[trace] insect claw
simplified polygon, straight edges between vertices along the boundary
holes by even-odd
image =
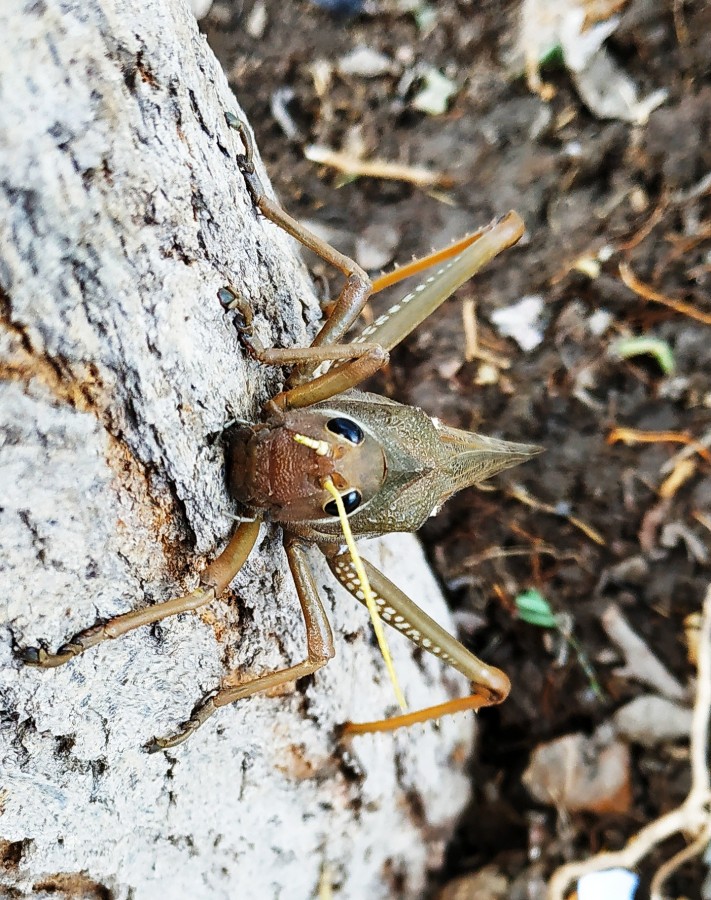
[[[218,300],[225,311],[238,311],[241,315],[244,321],[244,327],[251,325],[252,317],[252,312],[249,303],[233,288],[229,286],[224,286],[217,291]]]
[[[237,327],[238,338],[240,343],[247,352],[251,358],[259,362],[263,362],[260,353],[263,349],[259,343],[254,339],[250,340],[246,332]]]
[[[145,745],[146,752],[151,754],[172,748],[182,743],[196,731],[214,712],[216,708],[213,700],[220,692],[218,688],[207,694],[194,708],[190,718],[182,723],[174,735],[163,738],[154,738]]]
[[[233,113],[229,111],[225,111],[224,116],[228,126],[236,130],[241,130],[242,126],[242,121]]]
[[[54,653],[49,652],[44,646],[35,647],[19,648],[16,653],[17,656],[21,662],[27,665],[45,668],[54,668],[62,665],[80,653],[83,648],[81,644],[77,642],[69,642],[64,644]]]
[[[285,413],[284,408],[275,402],[275,398],[266,401],[262,407],[265,417],[279,423],[283,423],[285,420]],[[271,510],[267,510],[265,516],[265,521],[271,521]]]
[[[225,113],[225,119],[229,127],[237,131],[245,147],[245,154],[238,155],[237,160],[238,165],[244,174],[254,174],[254,165],[253,161],[254,153],[254,145],[250,134],[243,120],[229,111]]]
[[[30,665],[41,666],[47,655],[46,649],[41,647],[26,647],[22,648],[18,647],[15,651],[15,655],[23,664]]]
[[[348,729],[349,722],[344,722],[333,726],[333,736],[336,743],[340,744],[350,740]]]
[[[238,132],[245,148],[245,153],[236,155],[236,163],[241,172],[254,204],[259,208],[259,200],[264,194],[264,188],[260,179],[256,172],[254,164],[254,145],[252,136],[244,122],[233,113],[225,112],[225,119],[228,125]]]
[[[252,331],[253,312],[250,304],[237,290],[230,286],[224,286],[217,291],[218,299],[224,311],[236,313],[233,323],[241,339],[245,335],[251,335]]]
[[[187,720],[180,725],[179,729],[175,734],[165,738],[153,738],[143,746],[147,753],[152,754],[171,749],[184,741],[192,734],[197,726],[191,727],[192,720]]]
[[[231,309],[235,296],[231,290],[227,287],[222,287],[217,292],[217,296],[220,303],[224,310],[227,311]]]

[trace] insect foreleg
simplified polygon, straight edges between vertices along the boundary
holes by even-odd
[[[259,676],[234,686],[225,686],[210,694],[198,704],[189,720],[184,723],[175,735],[152,741],[148,748],[152,752],[173,747],[181,743],[197,730],[217,709],[260,692],[291,682],[311,674],[324,665],[334,656],[334,649],[332,632],[309,566],[303,542],[296,538],[290,537],[285,540],[287,556],[299,599],[306,629],[307,657],[300,663],[266,675]]]
[[[366,353],[327,372],[303,384],[297,385],[275,396],[271,402],[283,409],[303,408],[329,399],[356,386],[379,370],[388,360],[389,354],[379,346],[362,345],[368,349]],[[344,346],[353,355],[354,344]]]
[[[205,569],[200,578],[200,586],[189,594],[117,616],[79,632],[53,654],[40,647],[30,647],[20,650],[19,655],[24,663],[46,668],[57,667],[105,640],[116,638],[144,625],[150,625],[176,614],[197,609],[212,601],[224,590],[240,569],[253,547],[258,535],[261,520],[240,524],[224,551]]]
[[[301,408],[323,401],[354,387],[372,375],[387,363],[389,355],[380,345],[368,343],[350,344],[333,344],[322,346],[278,348],[263,348],[251,334],[252,312],[247,302],[234,288],[225,286],[217,293],[224,310],[238,313],[236,325],[240,340],[254,358],[267,365],[286,365],[310,363],[313,368],[324,362],[345,362],[324,374],[293,386],[275,396],[269,403],[283,410]]]
[[[346,277],[346,281],[334,305],[332,312],[313,341],[314,346],[338,343],[358,317],[371,291],[371,281],[363,269],[351,258],[341,253],[292,217],[267,195],[263,185],[254,168],[252,142],[247,127],[233,115],[228,113],[225,118],[229,126],[240,132],[247,154],[236,157],[254,204],[263,215],[325,261],[341,271]],[[310,374],[311,370],[307,365],[292,373],[291,384],[296,383]]]

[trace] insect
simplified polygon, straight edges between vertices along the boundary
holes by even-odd
[[[121,615],[77,633],[53,654],[41,646],[19,650],[23,662],[46,668],[62,665],[99,643],[182,612],[199,609],[219,596],[234,578],[252,550],[263,521],[282,526],[288,562],[303,613],[307,642],[307,658],[295,665],[231,686],[224,685],[205,696],[174,735],[154,740],[147,748],[153,752],[180,744],[222,706],[313,673],[335,655],[331,629],[307,561],[306,548],[314,543],[323,553],[334,576],[358,601],[375,603],[380,617],[415,643],[470,678],[473,694],[424,710],[370,723],[345,725],[349,733],[392,729],[462,710],[502,703],[511,688],[507,676],[469,652],[373,566],[344,550],[344,529],[362,538],[398,531],[415,531],[456,491],[474,484],[539,452],[537,447],[500,440],[446,426],[422,411],[355,388],[387,362],[389,352],[491,258],[518,241],[524,225],[515,212],[445,248],[372,281],[358,265],[299,224],[268,197],[254,166],[251,135],[240,120],[227,113],[227,123],[239,133],[245,150],[235,156],[256,210],[345,274],[345,284],[310,348],[263,348],[252,334],[252,311],[236,289],[227,286],[217,293],[224,310],[232,312],[241,343],[262,364],[292,366],[283,390],[265,404],[262,422],[238,425],[229,431],[228,482],[231,493],[247,512],[223,551],[201,574],[198,587],[189,594]],[[428,268],[435,272],[348,343],[343,340],[370,295]]]

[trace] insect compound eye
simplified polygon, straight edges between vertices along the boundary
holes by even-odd
[[[327,429],[334,434],[342,437],[355,445],[360,444],[364,438],[364,434],[361,428],[353,421],[344,417],[338,417],[329,420],[326,425]]]
[[[346,513],[349,514],[360,506],[362,499],[362,494],[357,490],[352,490],[347,493],[342,495],[342,499]],[[334,499],[324,505],[323,510],[329,515],[336,517],[338,516],[338,508]]]

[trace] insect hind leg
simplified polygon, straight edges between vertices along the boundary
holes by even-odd
[[[362,559],[382,619],[418,646],[437,657],[469,678],[473,689],[471,695],[455,699],[421,710],[387,719],[363,723],[346,723],[343,728],[344,735],[393,730],[465,710],[474,710],[504,702],[510,690],[509,678],[502,671],[480,660],[429,616],[376,568]],[[338,580],[359,602],[363,603],[363,595],[355,568],[348,554],[342,553],[328,559],[329,566]]]

